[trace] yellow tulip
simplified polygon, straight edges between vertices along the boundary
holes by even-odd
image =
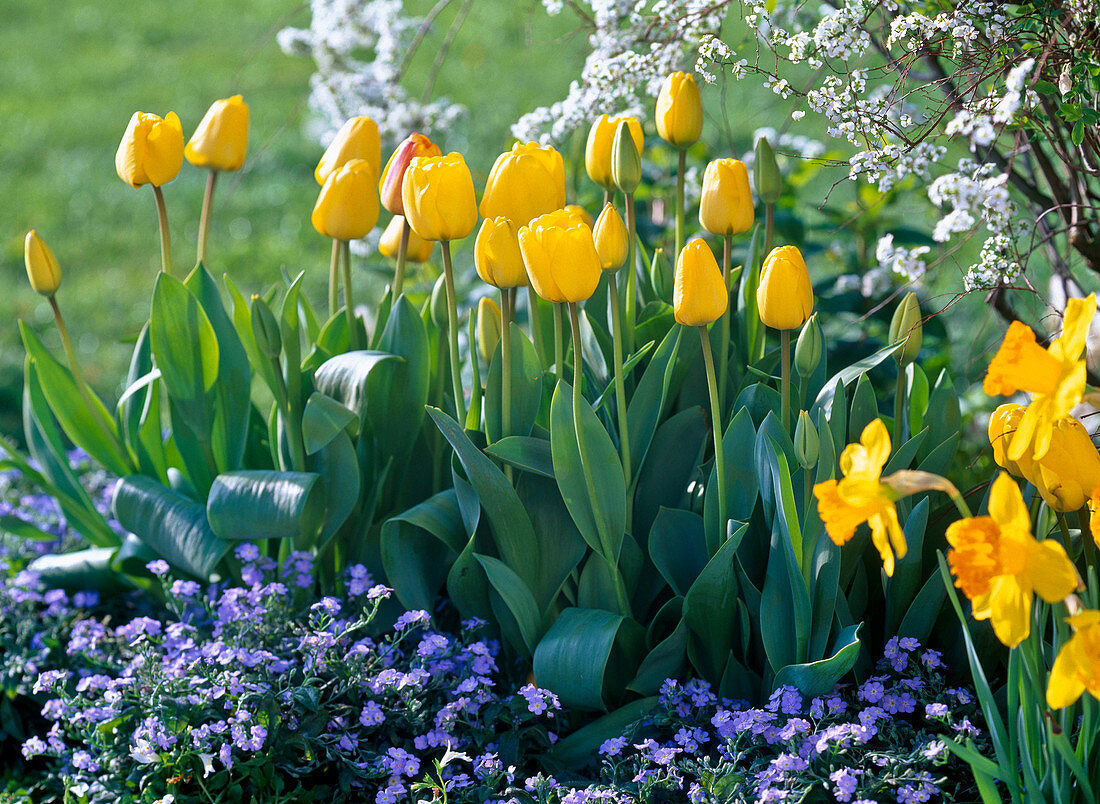
[[[44,296],[52,296],[57,290],[61,282],[61,271],[57,260],[52,251],[44,241],[37,235],[34,229],[27,233],[25,240],[25,265],[30,283],[34,291]]]
[[[674,318],[676,322],[686,326],[703,326],[718,320],[726,311],[728,304],[728,295],[721,271],[710,248],[704,240],[698,238],[688,242],[680,253],[676,264],[673,295]]]
[[[384,256],[391,258],[396,258],[399,250],[402,224],[405,219],[401,216],[393,216],[383,233],[379,242],[378,250]],[[406,255],[407,260],[417,263],[424,263],[430,259],[434,246],[434,242],[425,240],[415,233],[410,226]]]
[[[711,161],[706,167],[703,179],[699,218],[700,223],[705,230],[716,235],[729,236],[746,232],[751,229],[754,221],[754,209],[747,169],[743,162],[735,159],[724,158]]]
[[[375,188],[375,172],[368,161],[354,158],[329,176],[321,190],[311,217],[314,227],[323,235],[339,240],[352,240],[365,237],[378,222],[379,206]]]
[[[1050,674],[1046,696],[1048,705],[1053,709],[1060,709],[1075,703],[1086,690],[1096,698],[1100,698],[1100,611],[1085,610],[1065,620],[1075,631],[1074,635],[1063,645],[1054,663]]]
[[[639,153],[643,151],[644,137],[640,122],[635,118],[627,115],[612,117],[604,113],[593,124],[586,143],[585,160],[586,171],[593,182],[608,190],[615,190],[612,174],[612,149],[615,133],[620,121],[625,121]]]
[[[484,361],[487,365],[491,363],[495,351],[501,339],[502,325],[502,316],[500,307],[493,299],[484,295],[479,301],[478,306],[476,326],[476,337],[478,349]]]
[[[812,312],[814,304],[813,290],[805,263],[799,250],[793,246],[782,246],[772,250],[764,262],[757,291],[757,300],[760,319],[765,325],[774,329],[785,330],[796,329],[804,324]]]
[[[241,167],[246,156],[249,127],[249,108],[240,95],[235,95],[229,98],[217,100],[211,105],[184,149],[185,158],[194,166],[224,171],[235,171]]]
[[[413,158],[405,173],[402,188],[403,205],[406,217],[415,232],[427,240],[456,240],[468,236],[477,224],[478,213],[472,177],[462,155],[453,152],[445,156],[421,156]]]
[[[404,210],[402,192],[404,176],[412,160],[419,156],[441,156],[441,150],[426,136],[414,132],[407,137],[395,150],[386,164],[379,181],[379,193],[382,206],[394,215],[405,215]]]
[[[585,301],[595,290],[601,274],[600,263],[591,230],[574,215],[563,209],[540,216],[519,230],[520,249],[530,282],[537,294],[548,301],[557,303]]]
[[[582,206],[575,204],[565,205],[564,210],[575,216],[591,230],[594,226],[594,221],[590,213]]]
[[[331,141],[315,169],[315,180],[322,186],[330,175],[352,159],[362,159],[370,164],[375,175],[378,175],[381,156],[379,131],[375,122],[367,116],[359,116],[348,119]]]
[[[516,143],[509,152],[501,154],[496,160],[489,174],[480,206],[480,213],[483,218],[508,217],[521,226],[542,214],[561,208],[565,205],[565,176],[563,159],[560,153],[551,147],[529,142],[525,144]]]
[[[115,158],[116,170],[121,179],[136,188],[148,183],[159,187],[175,178],[181,168],[184,156],[184,143],[181,123],[175,112],[169,112],[164,119],[154,114],[135,112],[131,119],[119,145]]]
[[[597,252],[600,258],[601,268],[606,271],[616,271],[625,264],[628,254],[628,233],[625,223],[613,205],[609,202],[605,206],[595,224],[593,232]]]
[[[506,217],[485,218],[475,241],[474,254],[475,267],[480,278],[485,282],[498,288],[508,288],[527,285],[527,276],[518,240],[518,228],[513,220]]]
[[[1053,423],[1050,447],[1041,459],[1035,462],[1033,483],[1049,506],[1054,510],[1062,512],[1080,510],[1100,483],[1100,454],[1084,426],[1072,416],[1066,416]]]
[[[688,148],[698,140],[702,130],[703,112],[699,90],[692,75],[684,72],[674,72],[667,77],[661,87],[656,104],[656,127],[661,138],[678,149]]]

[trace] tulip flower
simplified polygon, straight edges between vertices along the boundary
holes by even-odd
[[[781,389],[782,399],[781,420],[785,429],[789,426],[790,361],[789,346],[790,330],[802,326],[811,314],[814,303],[813,291],[805,263],[799,250],[793,246],[784,246],[771,250],[762,267],[757,293],[757,302],[760,319],[766,326],[780,330],[781,346]]]
[[[38,236],[34,229],[27,233],[25,240],[25,265],[30,283],[34,291],[46,297],[52,297],[56,292],[61,282],[61,274],[60,267],[56,258],[49,246]]]
[[[614,273],[626,263],[628,248],[628,236],[626,226],[622,218],[611,203],[607,203],[596,221],[593,231],[596,249],[600,259],[601,269]]]
[[[660,137],[677,149],[683,150],[691,146],[699,139],[702,128],[703,111],[699,91],[693,76],[683,72],[675,72],[667,76],[659,92],[656,107],[656,125]]]
[[[482,296],[478,303],[476,331],[477,348],[486,365],[490,364],[497,346],[500,342],[502,331],[502,314],[501,309],[493,299],[487,296]],[[503,374],[509,374],[506,369]]]
[[[414,132],[407,137],[394,151],[382,172],[379,182],[379,191],[381,204],[388,211],[395,215],[405,215],[404,211],[402,191],[405,173],[414,158],[421,156],[440,156],[441,152],[438,146],[425,136]]]
[[[1100,454],[1084,426],[1074,416],[1066,416],[1054,422],[1049,450],[1033,466],[1034,478],[1030,478],[1050,508],[1060,512],[1080,510],[1090,498],[1094,489],[1100,486]]]
[[[726,237],[747,232],[753,227],[754,213],[752,194],[749,185],[747,167],[737,159],[724,158],[711,161],[706,167],[703,178],[699,217],[700,224],[708,232]]]
[[[184,158],[184,145],[181,122],[175,112],[169,112],[164,119],[154,114],[135,112],[130,121],[117,150],[115,159],[116,171],[121,179],[135,188],[147,183],[152,185],[157,209],[162,252],[162,271],[170,273],[172,268],[169,230],[166,205],[160,187],[177,176]]]
[[[1063,644],[1051,670],[1046,695],[1047,704],[1053,709],[1060,709],[1071,705],[1078,700],[1086,690],[1095,698],[1100,698],[1100,611],[1084,610],[1065,620],[1074,630],[1074,635]]]
[[[423,263],[429,260],[434,249],[434,242],[425,240],[414,233],[407,225],[402,216],[393,216],[380,238],[378,249],[382,255],[391,258],[396,258],[400,251],[400,245],[403,231],[407,232],[406,259],[416,263]]]
[[[575,303],[588,299],[595,290],[601,274],[600,263],[591,231],[567,211],[562,210],[541,215],[519,230],[519,244],[530,282],[542,298],[555,303]]]
[[[896,443],[904,443],[907,433],[905,426],[905,367],[915,361],[920,351],[922,340],[922,316],[918,298],[915,293],[909,291],[895,310],[891,320],[888,338],[891,343],[904,342],[903,346],[894,354],[897,368],[894,408],[894,435]]]
[[[533,142],[524,144],[516,143],[509,152],[501,154],[494,163],[489,174],[480,206],[480,213],[483,218],[508,217],[521,227],[537,216],[565,207],[565,174],[562,156],[556,149]]]
[[[192,165],[210,169],[204,196],[199,227],[197,260],[200,264],[205,262],[210,218],[218,171],[237,171],[242,165],[246,155],[249,125],[249,106],[244,103],[241,95],[235,95],[229,98],[218,100],[209,108],[184,150],[184,155]]]
[[[590,229],[594,229],[594,220],[591,215],[584,207],[577,204],[569,204],[564,207],[564,210],[574,215]]]
[[[485,218],[475,242],[474,253],[475,267],[480,278],[486,283],[502,289],[522,286],[527,284],[527,276],[518,240],[518,228],[512,219],[505,217]]]
[[[315,180],[322,186],[330,175],[352,159],[361,159],[367,161],[371,166],[376,177],[381,166],[380,138],[377,124],[368,116],[356,116],[347,120],[334,137],[323,154],[315,170]]]
[[[604,113],[593,124],[586,143],[585,160],[586,171],[592,181],[604,188],[606,193],[611,193],[615,187],[612,174],[612,149],[615,133],[620,122],[625,122],[638,152],[643,152],[644,137],[640,122],[636,118],[628,116],[611,117]]]

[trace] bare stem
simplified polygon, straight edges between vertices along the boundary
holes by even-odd
[[[166,274],[172,275],[172,264],[169,226],[166,206],[162,191],[159,186],[153,185],[154,194],[158,218],[162,257],[162,269]]]
[[[713,357],[706,327],[702,325],[699,329],[710,398],[715,459],[715,467],[718,485],[719,515],[719,528],[718,543],[708,545],[709,553],[713,556],[725,538],[727,527],[726,503],[727,489],[723,445],[723,433],[720,418],[720,412]]]
[[[686,161],[686,149],[680,149],[678,158],[676,193],[675,228],[676,252],[677,258],[684,245],[685,231],[685,183]]]
[[[339,272],[340,258],[340,241],[334,238],[332,245],[329,278],[329,318],[335,315],[338,309]]]
[[[394,303],[402,293],[408,248],[411,230],[407,219],[402,218],[400,241],[396,262],[392,296]]]
[[[349,343],[352,349],[358,349],[360,346],[354,311],[354,304],[352,292],[350,243],[342,239],[340,244],[344,291],[345,312],[349,334]]]
[[[448,309],[448,329],[450,364],[457,422],[462,424],[466,421],[465,400],[461,378],[461,368],[458,344],[458,326],[457,305],[449,240],[443,240],[441,243],[444,265],[445,285]]]
[[[208,176],[201,210],[197,250],[197,264],[205,264],[207,252],[208,235],[214,192],[218,174],[217,170],[211,169]]]
[[[626,487],[629,495],[632,471],[625,385],[623,370],[622,330],[618,296],[616,274],[609,273],[609,293],[611,297],[613,340],[614,379],[621,454]],[[629,517],[632,506],[628,504],[627,509]]]

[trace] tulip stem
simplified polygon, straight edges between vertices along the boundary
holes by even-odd
[[[359,349],[360,345],[354,311],[354,305],[352,293],[350,242],[342,239],[340,244],[344,291],[345,312],[349,334],[349,345],[354,349]]]
[[[711,408],[715,463],[718,487],[719,527],[717,544],[708,544],[708,552],[713,556],[724,541],[727,530],[726,504],[727,498],[726,468],[724,459],[723,438],[714,362],[706,326],[699,326],[699,330],[708,384]]]
[[[283,419],[287,437],[291,452],[292,470],[300,472],[306,471],[305,453],[301,419],[291,402],[282,369],[278,357],[271,358],[276,380],[274,389],[276,400],[276,404]],[[275,451],[281,465],[281,451],[276,444]]]
[[[502,386],[501,429],[500,437],[505,437],[511,434],[511,350],[510,323],[512,316],[511,291],[507,288],[501,288],[500,292],[501,302],[501,353],[502,357],[501,372]]]
[[[679,149],[678,158],[676,193],[675,226],[676,254],[679,254],[684,245],[685,231],[685,183],[686,161],[686,149]]]
[[[780,332],[781,372],[781,422],[783,430],[789,433],[790,415],[790,397],[791,375],[790,346],[790,331],[783,328]]]
[[[533,341],[540,360],[540,364],[544,369],[547,365],[546,348],[540,322],[540,317],[537,294],[532,286],[528,283],[527,288],[528,316]]]
[[[765,204],[765,247],[764,251],[765,259],[771,251],[773,247],[774,233],[774,204]]]
[[[554,336],[555,360],[555,368],[556,378],[559,382],[563,379],[564,371],[564,356],[562,316],[561,303],[553,303],[553,310]]]
[[[446,293],[448,309],[448,329],[450,364],[456,414],[456,420],[461,424],[465,422],[466,418],[464,407],[465,399],[462,386],[458,342],[458,324],[457,305],[449,240],[442,240],[441,244],[443,257]]]
[[[330,263],[329,282],[329,317],[332,318],[336,314],[338,307],[339,272],[340,256],[340,240],[333,238]]]
[[[214,192],[218,174],[217,170],[211,169],[208,176],[201,211],[198,236],[197,259],[197,264],[205,264],[207,252],[208,235]]]
[[[894,404],[894,437],[895,451],[901,447],[905,440],[904,418],[905,398],[905,376],[904,369],[899,362],[896,382]]]
[[[726,308],[719,321],[720,346],[719,351],[718,380],[718,389],[720,410],[725,411],[729,356],[730,320],[730,305],[728,299],[730,291],[730,277],[732,242],[732,235],[725,235],[723,239],[723,263],[722,267],[723,283],[726,290],[727,298]]]
[[[573,391],[573,418],[581,464],[590,500],[594,506],[597,500],[597,492],[588,456],[586,441],[582,424],[582,407],[584,403],[581,391],[583,358],[582,354],[578,308],[577,302],[568,302],[572,335],[574,343]],[[607,564],[615,591],[621,614],[630,617],[630,604],[625,587],[625,583],[618,565],[618,556],[613,552],[611,544],[605,541],[605,536],[611,536],[601,532],[602,556]]]
[[[162,270],[172,276],[172,264],[169,226],[166,206],[162,191],[159,186],[153,185],[153,189],[157,210],[162,256]]]
[[[622,330],[616,274],[612,272],[609,276],[609,289],[612,303],[613,353],[615,380],[615,390],[621,454],[625,484],[629,494],[632,470],[626,396],[623,366]],[[627,509],[629,521],[632,506],[628,504]]]
[[[407,219],[402,218],[400,241],[397,255],[392,295],[394,303],[403,291],[403,286],[408,247],[410,238],[411,228],[408,223]]]
[[[625,315],[624,348],[627,355],[633,354],[634,344],[637,299],[636,298],[636,219],[634,201],[634,193],[625,193],[626,220],[628,231],[628,255],[627,266],[628,270],[625,305]]]

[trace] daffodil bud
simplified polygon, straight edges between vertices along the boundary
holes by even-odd
[[[724,158],[711,161],[706,167],[703,178],[699,217],[700,223],[705,230],[713,234],[727,236],[744,233],[751,229],[754,221],[753,199],[749,185],[747,169],[743,162],[735,159]]]
[[[518,229],[514,221],[506,217],[485,218],[475,242],[474,253],[475,267],[480,278],[486,283],[498,288],[524,287],[527,283],[527,275],[518,240]]]
[[[686,149],[698,140],[702,130],[703,112],[699,90],[693,76],[689,73],[675,72],[666,77],[657,99],[655,118],[659,136],[674,147],[680,149]]]
[[[894,355],[900,366],[907,366],[915,361],[919,353],[922,343],[922,316],[917,295],[913,292],[909,292],[895,310],[890,324],[889,337],[890,342],[895,343],[904,339],[905,345]]]
[[[712,251],[704,240],[699,238],[689,241],[681,251],[677,261],[673,295],[674,318],[677,323],[686,326],[704,326],[718,320],[728,308],[729,295],[719,267]]]
[[[379,207],[373,167],[366,160],[353,159],[329,176],[321,190],[310,220],[319,233],[334,239],[347,241],[363,238],[374,228],[379,216]]]
[[[322,186],[330,175],[352,159],[363,159],[371,165],[376,177],[381,166],[380,136],[377,124],[368,116],[356,116],[347,120],[334,137],[323,154],[315,170],[315,179]]]
[[[612,175],[612,149],[615,133],[620,122],[626,122],[638,153],[643,151],[644,137],[641,125],[636,118],[628,116],[611,117],[604,113],[593,123],[588,136],[585,153],[585,168],[591,180],[606,190],[614,190],[615,186]]]
[[[445,282],[445,275],[440,275],[434,284],[430,300],[430,316],[433,322],[441,331],[446,332],[449,325],[448,310]]]
[[[621,191],[629,195],[635,191],[641,180],[641,157],[633,136],[626,121],[620,121],[615,131],[612,148],[611,168],[614,185]]]
[[[264,300],[257,295],[253,295],[250,302],[251,322],[254,337],[258,348],[267,358],[276,359],[280,356],[282,345],[280,328],[274,314]]]
[[[421,156],[413,159],[405,172],[402,188],[404,214],[415,232],[427,240],[456,240],[468,236],[477,225],[478,212],[472,177],[463,157],[453,152],[445,156]]]
[[[807,411],[803,410],[799,413],[794,439],[795,455],[800,465],[807,470],[813,468],[818,463],[820,443],[819,435]]]
[[[817,368],[823,355],[823,335],[816,312],[810,316],[800,333],[795,345],[794,365],[800,377],[809,378]]]
[[[588,299],[595,290],[601,276],[600,261],[590,229],[573,214],[562,209],[540,216],[519,230],[520,249],[531,285],[539,296],[553,303],[578,302]]]
[[[653,254],[650,267],[650,280],[656,294],[662,301],[672,302],[674,280],[672,267],[664,253],[662,248],[655,248]]]
[[[597,252],[600,258],[601,268],[605,271],[615,272],[625,264],[628,256],[628,233],[625,223],[613,205],[609,202],[605,206],[595,224],[593,232]]]
[[[561,208],[565,205],[565,175],[563,158],[556,149],[533,142],[524,144],[516,143],[509,152],[500,155],[492,167],[487,180],[479,211],[483,218],[506,217],[521,226],[542,214]]]
[[[25,264],[30,284],[35,292],[48,297],[55,294],[61,282],[61,273],[59,265],[52,251],[44,241],[37,235],[34,229],[27,233],[25,240]]]
[[[181,123],[175,112],[169,112],[163,119],[154,114],[135,112],[130,121],[115,156],[116,171],[122,180],[136,188],[148,183],[158,187],[174,179],[178,174],[184,158],[184,143]]]
[[[793,246],[782,246],[774,249],[767,257],[762,268],[757,293],[757,300],[760,319],[766,326],[780,330],[796,329],[806,322],[812,311],[814,303],[813,291],[805,263],[799,250]]]
[[[490,363],[501,337],[501,309],[492,298],[485,296],[479,300],[477,315],[476,334],[478,350],[486,365]]]
[[[763,136],[756,141],[753,170],[754,174],[754,182],[757,194],[765,204],[775,204],[781,195],[782,187],[782,179],[774,152],[767,138]]]
[[[400,248],[401,232],[404,219],[401,215],[393,216],[380,238],[378,249],[382,255],[391,258],[396,258]],[[409,237],[406,252],[406,260],[416,263],[424,263],[430,259],[434,246],[434,242],[425,240],[409,227]]]
[[[405,215],[402,196],[404,176],[413,159],[419,156],[441,156],[440,148],[424,135],[414,132],[407,137],[395,150],[388,161],[379,180],[379,188],[380,202],[385,209],[395,215]]]

